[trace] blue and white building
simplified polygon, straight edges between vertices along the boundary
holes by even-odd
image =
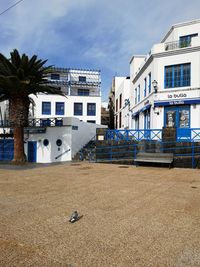
[[[151,49],[148,55],[133,56],[130,63],[130,115],[129,129],[161,129],[165,127],[190,128],[200,128],[200,20],[192,21],[173,25],[164,37],[160,43],[154,45]]]
[[[31,96],[36,104],[31,108],[30,116],[33,118],[39,118],[43,119],[47,118],[64,117],[75,117],[81,120],[81,121],[99,124],[101,123],[101,78],[100,71],[92,70],[75,69],[67,68],[52,68],[48,74],[47,79],[53,86],[57,86],[65,93],[66,97],[55,95],[38,94],[37,97]]]

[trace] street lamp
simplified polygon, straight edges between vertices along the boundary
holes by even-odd
[[[152,83],[154,90],[155,93],[157,93],[158,87],[158,85],[157,87],[158,83],[155,79]]]

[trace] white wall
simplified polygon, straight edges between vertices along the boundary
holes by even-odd
[[[25,135],[25,141],[26,139],[25,147],[25,151],[27,155],[27,141],[37,141],[37,163],[44,163],[59,162],[70,161],[80,149],[90,141],[96,134],[96,128],[107,128],[107,126],[90,123],[81,122],[79,119],[72,117],[70,118],[64,118],[62,123],[66,126],[56,127],[47,127],[45,133],[39,134],[35,134]],[[43,143],[44,139],[49,139],[49,145],[45,147]],[[62,140],[62,144],[59,148],[56,144],[57,139]],[[58,155],[62,155],[60,157],[56,159]],[[67,153],[66,151],[70,149]],[[71,126],[77,127],[75,128]]]
[[[57,95],[51,95],[39,94],[38,97],[30,95],[33,98],[36,105],[35,108],[35,115],[33,115],[37,118],[44,118],[65,117],[69,117],[73,116],[78,118],[83,121],[87,122],[87,120],[95,120],[97,124],[101,124],[101,97],[80,96],[69,96],[65,97]],[[42,101],[51,102],[51,115],[42,115]],[[56,115],[55,110],[56,102],[64,102],[65,104],[65,111],[64,115]],[[81,116],[74,116],[74,102],[83,103],[83,115]],[[96,103],[96,116],[87,116],[87,103]]]

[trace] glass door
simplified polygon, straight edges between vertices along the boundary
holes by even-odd
[[[166,107],[165,110],[164,115],[165,113],[164,122],[164,126],[167,127],[173,127],[177,128],[177,137],[179,140],[184,139],[188,139],[190,135],[190,106],[173,106],[169,107]]]

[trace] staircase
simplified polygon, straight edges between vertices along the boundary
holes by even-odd
[[[84,147],[79,150],[73,158],[72,160],[75,161],[86,161],[95,162],[96,160],[96,134]]]

